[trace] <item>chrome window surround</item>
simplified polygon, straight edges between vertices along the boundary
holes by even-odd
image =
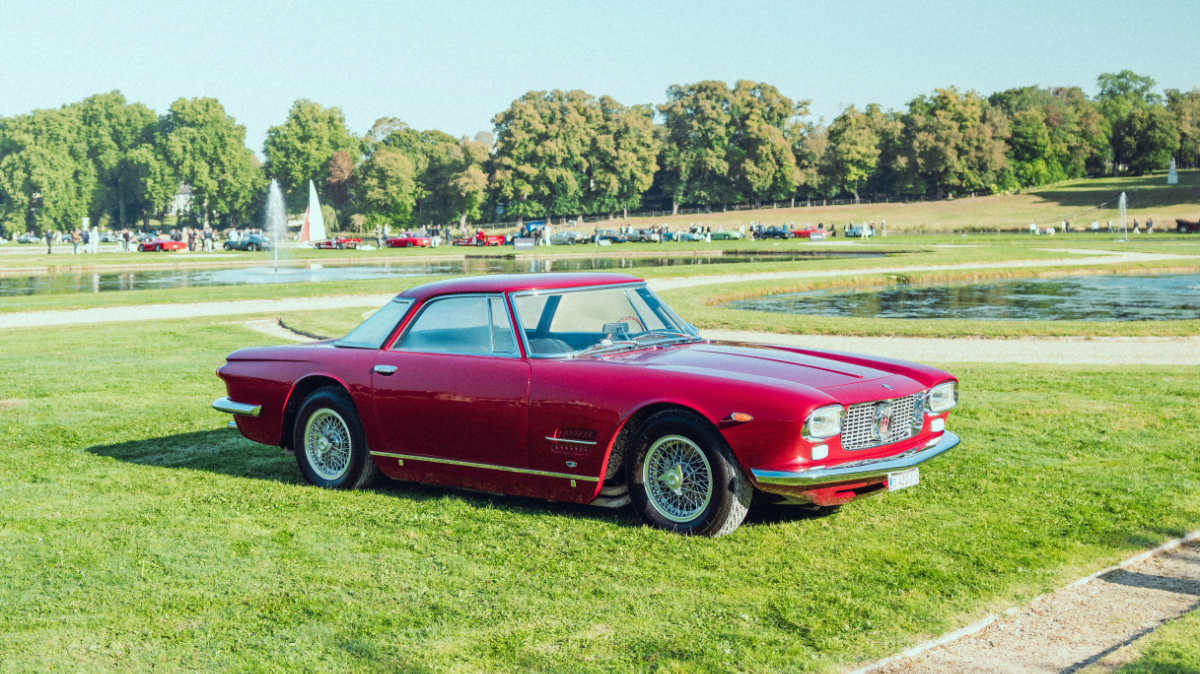
[[[493,298],[499,299],[506,308],[505,313],[508,320],[508,328],[511,336],[513,329],[512,317],[503,293],[457,293],[438,296],[430,299],[422,303],[417,314],[410,320],[403,333],[397,336],[388,351],[410,353],[422,353],[448,355],[459,355],[483,357],[514,358],[520,358],[521,354],[519,349],[504,353],[491,352],[487,353],[451,351],[432,351],[403,349],[399,346],[427,309],[442,300],[457,298],[483,298],[486,309],[487,326],[489,337],[489,347],[494,349],[494,338],[492,310],[492,302],[488,301]],[[518,343],[514,340],[514,347]]]
[[[644,289],[654,297],[666,314],[688,333],[700,337],[699,333],[694,326],[680,318],[668,304],[663,301],[648,287],[644,281],[613,284],[603,284],[554,289],[535,289],[509,292],[511,298],[527,296],[549,295],[605,289]],[[527,339],[523,326],[518,332],[524,350],[528,358],[567,360],[574,358],[576,353],[556,354],[534,354]],[[514,300],[510,308],[514,315],[515,325],[524,326]]]

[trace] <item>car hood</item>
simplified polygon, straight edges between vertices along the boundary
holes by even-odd
[[[905,376],[904,367],[889,367],[898,363],[830,352],[823,353],[760,345],[726,342],[698,342],[687,344],[617,353],[606,356],[606,360],[637,366],[743,381],[757,380],[763,383],[793,387],[808,387],[822,391],[837,399],[845,397],[838,392],[852,390],[867,382],[886,382],[895,396],[907,395],[923,388],[920,383]]]

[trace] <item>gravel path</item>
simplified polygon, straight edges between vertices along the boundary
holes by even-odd
[[[346,308],[351,307],[380,307],[392,298],[394,294],[380,295],[354,295],[264,300],[245,300],[218,302],[137,305],[68,310],[56,310],[0,314],[0,329],[154,320],[168,320],[182,318]]]
[[[861,353],[921,362],[973,362],[1051,364],[1091,364],[1200,365],[1200,336],[1178,337],[1019,338],[1007,339],[974,338],[856,337],[820,335],[800,335],[728,330],[704,330],[703,335],[711,339],[772,344],[785,346]]]
[[[1200,607],[1200,546],[1195,541],[1147,559],[1077,582],[990,622],[985,628],[911,657],[889,660],[859,671],[892,673],[1073,672],[1087,667],[1091,671],[1111,671],[1125,662],[1120,649],[1153,631],[1163,623]]]

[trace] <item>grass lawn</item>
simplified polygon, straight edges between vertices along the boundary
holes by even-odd
[[[1200,520],[1200,455],[1193,450],[1200,423],[1194,409],[1198,368],[958,366],[963,400],[950,425],[965,443],[924,470],[920,487],[851,504],[832,516],[813,518],[792,510],[758,508],[736,534],[717,540],[685,538],[640,526],[626,513],[398,484],[367,492],[331,492],[303,485],[291,457],[241,439],[208,404],[224,392],[213,371],[235,347],[272,341],[226,320],[207,319],[75,328],[0,331],[0,473],[7,478],[0,485],[0,660],[8,670],[87,669],[541,670],[600,671],[653,669],[829,670],[880,657],[1042,592],[1188,530]]]
[[[1140,654],[1136,660],[1118,670],[1122,674],[1191,674],[1200,671],[1200,612],[1194,610],[1188,614],[1162,627],[1143,639],[1136,642],[1130,647]]]

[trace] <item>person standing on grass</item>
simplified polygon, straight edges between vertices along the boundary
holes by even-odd
[[[47,253],[48,255],[52,254],[52,240],[53,236],[51,231],[47,230],[45,234],[45,239],[47,246]]]

